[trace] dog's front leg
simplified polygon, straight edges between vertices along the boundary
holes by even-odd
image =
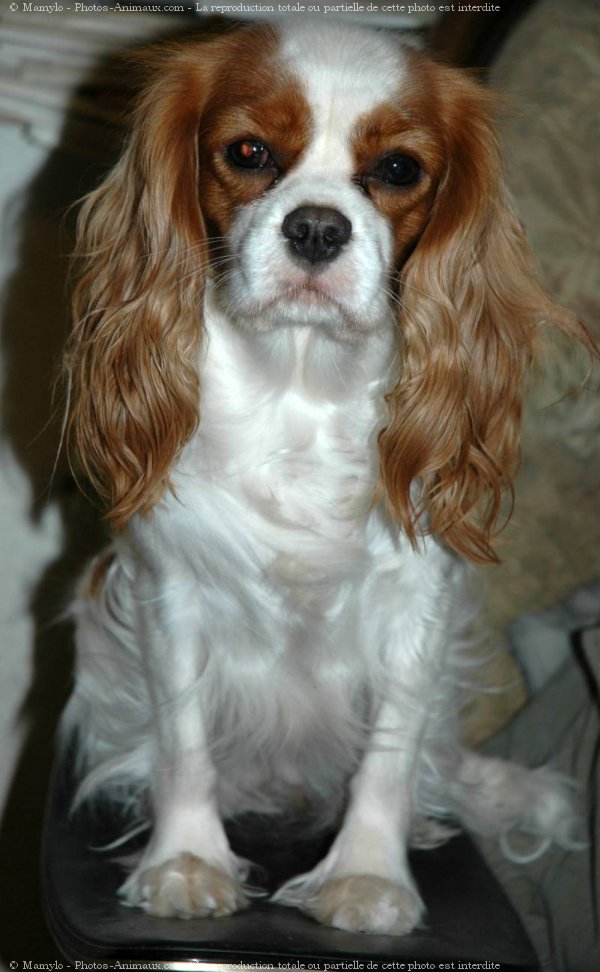
[[[143,657],[151,705],[151,765],[149,787],[153,818],[153,832],[141,860],[119,892],[125,901],[158,916],[198,917],[228,915],[247,904],[241,885],[243,867],[230,849],[217,806],[216,773],[211,758],[199,688],[208,656],[208,649],[203,634],[197,590],[178,597],[156,589],[156,584],[142,581],[138,586],[139,595],[137,608],[138,626],[143,642]]]
[[[281,903],[298,906],[323,923],[351,931],[401,935],[407,933],[418,923],[424,908],[411,876],[407,859],[407,845],[413,811],[412,794],[419,740],[426,717],[425,711],[413,711],[399,722],[397,707],[386,703],[381,709],[372,744],[351,784],[349,803],[342,826],[328,854],[313,871],[289,882],[276,895],[275,900]]]
[[[288,882],[275,896],[275,901],[299,907],[326,924],[352,931],[402,935],[416,927],[425,909],[410,872],[407,856],[408,841],[415,816],[415,798],[424,738],[436,699],[436,687],[444,669],[446,652],[452,637],[452,569],[439,571],[437,589],[428,583],[416,587],[386,627],[383,649],[386,685],[381,687],[379,703],[374,712],[370,742],[355,775],[351,781],[348,805],[342,826],[326,857],[312,871]]]

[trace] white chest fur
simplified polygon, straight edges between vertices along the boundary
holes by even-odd
[[[287,327],[264,334],[239,332],[217,313],[209,317],[202,372],[201,428],[181,459],[177,475],[177,492],[186,508],[202,508],[201,491],[207,491],[236,510],[237,523],[264,548],[265,558],[271,550],[274,566],[293,575],[303,562],[349,562],[364,544],[364,532],[378,474],[377,433],[384,423],[386,373],[393,365],[393,345],[390,333],[370,335],[367,347],[332,340],[317,330]]]

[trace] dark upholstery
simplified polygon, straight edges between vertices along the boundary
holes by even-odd
[[[113,840],[119,831],[107,813],[69,818],[70,785],[56,772],[48,803],[43,856],[43,894],[48,923],[61,951],[69,960],[128,959],[217,963],[261,964],[358,961],[380,963],[406,959],[438,963],[491,961],[512,972],[536,972],[539,967],[519,920],[469,838],[463,834],[437,850],[415,852],[412,857],[414,872],[428,908],[426,925],[406,938],[352,934],[323,927],[297,911],[256,900],[249,909],[230,918],[189,920],[158,919],[122,905],[115,894],[122,879],[122,869],[110,858],[130,852],[130,847],[109,854],[90,849]],[[263,865],[262,882],[267,888],[312,866],[325,849],[325,839],[310,840],[281,825],[256,820],[231,828],[230,836],[235,851]]]

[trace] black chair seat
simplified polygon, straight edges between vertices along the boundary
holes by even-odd
[[[324,927],[295,910],[258,900],[247,910],[228,918],[191,920],[159,919],[120,904],[115,892],[124,878],[121,867],[110,859],[124,850],[107,854],[92,850],[116,837],[115,822],[107,815],[68,817],[72,788],[64,775],[56,771],[49,797],[43,848],[43,899],[49,927],[62,953],[68,961],[119,960],[190,963],[190,967],[236,963],[279,967],[277,963],[324,968],[324,963],[364,963],[364,968],[378,969],[388,962],[429,962],[436,969],[447,963],[495,963],[492,968],[515,972],[538,972],[539,966],[518,917],[469,837],[461,834],[439,849],[412,853],[411,864],[428,909],[425,926],[405,937],[359,935]],[[311,867],[320,857],[327,843],[322,839],[312,841],[270,821],[252,821],[231,828],[230,837],[236,852],[263,865],[270,886]]]

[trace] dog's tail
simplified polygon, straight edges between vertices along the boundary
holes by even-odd
[[[485,837],[498,838],[505,855],[514,862],[525,863],[535,859],[545,852],[552,843],[571,850],[583,849],[587,844],[576,835],[581,825],[581,818],[578,812],[576,787],[571,780],[545,767],[532,770],[507,761],[464,750],[455,776],[449,784],[449,800],[452,812],[468,830]]]

